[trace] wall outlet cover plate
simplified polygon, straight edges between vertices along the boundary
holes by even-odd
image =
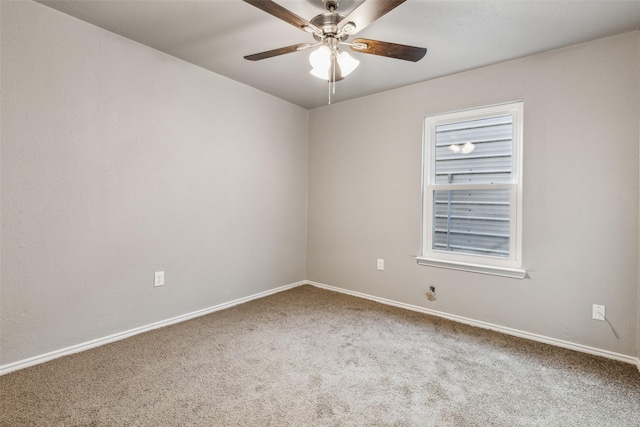
[[[592,318],[596,320],[600,320],[604,321],[605,319],[605,306],[603,305],[593,304],[592,311]]]
[[[154,282],[154,286],[156,287],[165,285],[164,284],[164,271],[158,271],[160,272],[155,272]]]

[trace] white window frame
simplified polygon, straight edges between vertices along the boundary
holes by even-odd
[[[416,257],[419,264],[430,266],[517,278],[526,278],[526,271],[522,269],[522,168],[523,124],[524,102],[512,102],[512,103],[476,108],[426,117],[424,121],[423,144],[421,256]],[[504,184],[435,184],[435,134],[437,125],[485,118],[509,113],[513,117],[512,160],[511,182]],[[471,189],[510,189],[510,217],[509,256],[505,258],[438,250],[433,249],[433,196],[435,190],[462,190]]]

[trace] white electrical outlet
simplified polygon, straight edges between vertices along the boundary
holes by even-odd
[[[381,270],[380,271],[384,270],[384,259],[377,259],[377,270]]]
[[[592,311],[592,318],[596,320],[600,320],[604,321],[605,319],[605,307],[606,306],[602,305],[593,304]]]
[[[164,271],[158,271],[160,272],[155,272],[154,287],[164,286]]]

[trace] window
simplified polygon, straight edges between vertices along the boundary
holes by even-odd
[[[522,182],[521,177],[522,162],[523,104],[520,102],[434,116],[425,118],[423,172],[423,222],[422,253],[417,259],[419,264],[521,278],[527,274],[521,267],[522,228],[521,219]]]

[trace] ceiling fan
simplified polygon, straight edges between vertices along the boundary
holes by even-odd
[[[310,56],[309,60],[313,68],[310,74],[332,83],[342,80],[358,66],[359,62],[339,47],[348,46],[352,51],[416,62],[425,56],[427,49],[399,44],[360,38],[350,41],[346,40],[407,0],[365,0],[345,16],[336,12],[340,0],[321,0],[328,12],[320,14],[307,21],[271,0],[243,0],[246,2],[312,35],[317,43],[303,43],[245,56],[247,60],[256,61],[281,55],[318,47]]]

